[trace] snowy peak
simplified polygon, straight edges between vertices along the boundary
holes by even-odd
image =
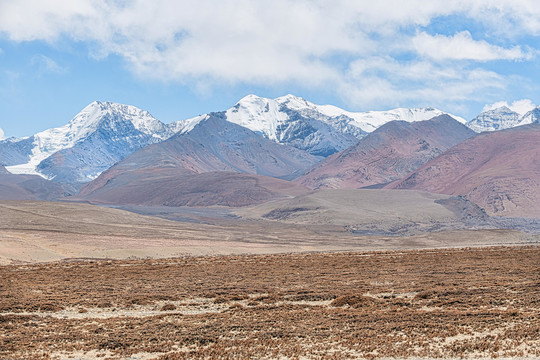
[[[149,113],[134,106],[115,103],[94,101],[87,106],[65,125],[40,132],[27,139],[19,141],[20,145],[12,142],[10,148],[19,147],[16,161],[9,161],[8,171],[17,174],[35,174],[51,179],[56,177],[56,168],[52,169],[53,165],[62,161],[68,156],[65,152],[69,149],[74,149],[82,146],[92,150],[87,154],[80,154],[75,150],[71,151],[73,158],[65,160],[76,166],[79,162],[86,168],[76,178],[81,179],[93,178],[104,168],[113,164],[125,155],[143,146],[165,140],[174,134],[174,129],[156,119]],[[99,167],[95,169],[89,161],[93,156],[100,161]],[[45,164],[46,159],[53,159]]]
[[[114,121],[129,122],[138,130],[146,134],[159,137],[163,139],[169,137],[169,130],[167,126],[152,116],[148,111],[142,110],[134,106],[115,103],[94,101],[86,107],[69,122],[68,126],[74,129],[79,128],[89,131],[95,130],[105,119],[111,119]]]
[[[535,123],[540,123],[540,106],[539,106],[526,113],[520,120],[519,125],[525,125]]]
[[[502,130],[533,123],[538,123],[540,120],[540,107],[535,108],[528,112],[522,116],[518,113],[505,106],[501,106],[501,107],[483,112],[466,124],[476,132],[493,131]]]
[[[517,126],[520,121],[520,115],[514,111],[505,106],[501,106],[501,107],[483,112],[466,124],[468,127],[477,132],[501,130]]]
[[[312,108],[312,109],[318,106],[300,97],[297,97],[291,94],[287,94],[287,95],[276,98],[275,101],[279,104],[286,107],[291,110],[303,110],[308,108]]]
[[[370,132],[390,121],[399,120],[410,122],[429,120],[434,117],[446,114],[451,116],[461,123],[466,123],[466,120],[458,116],[453,115],[431,107],[423,108],[400,108],[384,111],[351,112],[332,105],[318,105],[296,96],[290,94],[274,99],[263,98],[255,95],[249,95],[240,100],[235,106],[226,112],[239,113],[245,112],[247,116],[250,120],[249,123],[255,123],[254,118],[260,120],[260,115],[268,113],[272,113],[272,109],[277,107],[278,111],[286,110],[299,112],[305,114],[311,114],[315,113],[330,118],[344,117],[348,118],[350,124],[357,127],[366,132]],[[263,128],[262,124],[258,127]]]
[[[240,100],[239,102],[225,112],[226,119],[231,122],[247,128],[257,133],[259,133],[272,140],[278,141],[277,129],[279,124],[289,120],[289,116],[280,110],[280,105],[277,101],[252,95],[248,95]]]

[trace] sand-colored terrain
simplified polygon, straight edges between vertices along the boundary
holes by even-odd
[[[164,258],[191,255],[217,255],[359,250],[406,249],[513,244],[532,244],[540,242],[540,236],[509,230],[455,230],[421,234],[406,237],[357,235],[342,225],[322,224],[318,225],[289,224],[277,221],[230,219],[222,217],[210,218],[197,215],[189,222],[171,221],[154,217],[139,215],[132,212],[84,204],[70,203],[21,201],[1,201],[0,206],[0,264],[45,262],[77,258],[106,258],[119,259],[142,258]],[[205,223],[196,223],[197,219]]]
[[[329,221],[355,204],[352,198],[323,222],[299,223],[266,219],[251,209],[253,219],[237,218],[230,208],[200,208],[132,207],[135,211],[184,220],[176,221],[88,204],[26,201],[0,201],[0,360],[99,360],[255,359],[458,358],[540,358],[540,271],[539,236],[511,230],[454,230],[420,233],[413,236],[359,235],[342,223]],[[440,198],[411,191],[421,206],[433,206],[430,217],[455,217],[455,211],[434,202]],[[395,221],[391,215],[380,218],[380,223]],[[357,220],[359,215],[352,214],[344,220]],[[424,215],[410,211],[412,218]]]
[[[411,191],[360,189],[335,189],[314,192],[289,199],[269,202],[259,205],[235,210],[234,213],[246,218],[260,219],[261,218],[288,223],[311,225],[322,224],[342,226],[361,234],[377,234],[410,235],[443,230],[484,229],[496,227],[485,213],[475,205],[462,198],[453,198],[448,195],[435,194],[419,191]]]

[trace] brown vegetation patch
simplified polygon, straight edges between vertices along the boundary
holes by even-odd
[[[540,247],[500,248],[406,251],[185,258],[160,260],[95,261],[0,267],[0,359],[83,359],[226,359],[230,358],[287,359],[307,358],[322,359],[403,357],[456,358],[540,356]]]

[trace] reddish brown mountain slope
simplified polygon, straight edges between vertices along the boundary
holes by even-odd
[[[361,140],[355,145],[339,153],[335,154],[318,164],[304,175],[294,181],[314,189],[329,188],[359,188],[379,184],[385,184],[401,178],[451,147],[474,135],[474,132],[447,115],[442,115],[430,120],[410,123],[402,121],[393,121],[382,126]]]
[[[216,117],[211,117],[199,124],[189,133],[175,136],[165,142],[145,147],[119,162],[81,189],[79,198],[99,203],[180,206],[208,206],[212,205],[241,206],[259,203],[273,199],[306,193],[308,189],[303,186],[271,177],[293,177],[315,163],[319,159],[304,151],[275,143],[237,125]]]
[[[516,217],[540,218],[540,124],[533,124],[495,132],[483,133],[452,148],[403,179],[388,185],[387,188],[402,189],[414,189],[453,195],[466,195],[469,199],[485,209],[489,214]]]
[[[91,183],[81,191],[79,198],[96,203],[179,206],[209,206],[216,205],[237,207],[261,203],[270,200],[294,196],[307,193],[308,189],[300,185],[288,181],[257,175],[228,172],[211,172],[196,174],[172,168],[154,168],[120,173],[98,185]]]
[[[20,175],[12,174],[8,172],[1,173],[3,166],[0,170],[0,199],[5,200],[52,200],[72,194],[75,190],[70,186],[53,182],[36,175]]]
[[[124,169],[128,170],[161,167],[169,167],[182,168],[197,173],[217,171],[227,171],[268,176],[280,178],[294,178],[312,166],[320,159],[304,151],[266,139],[250,130],[215,116],[211,116],[198,124],[188,133],[176,135],[161,143],[145,147],[116,164],[111,169]]]

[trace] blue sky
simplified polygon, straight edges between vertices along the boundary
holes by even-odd
[[[469,119],[491,104],[506,104],[522,112],[540,104],[540,8],[535,0],[422,1],[418,0],[343,1],[263,0],[136,1],[104,0],[0,0],[0,136],[27,136],[44,129],[65,124],[85,106],[95,100],[120,102],[141,107],[166,123],[228,108],[245,95],[252,93],[268,98],[291,93],[319,104],[333,104],[351,111],[381,110],[399,107],[433,106]]]

